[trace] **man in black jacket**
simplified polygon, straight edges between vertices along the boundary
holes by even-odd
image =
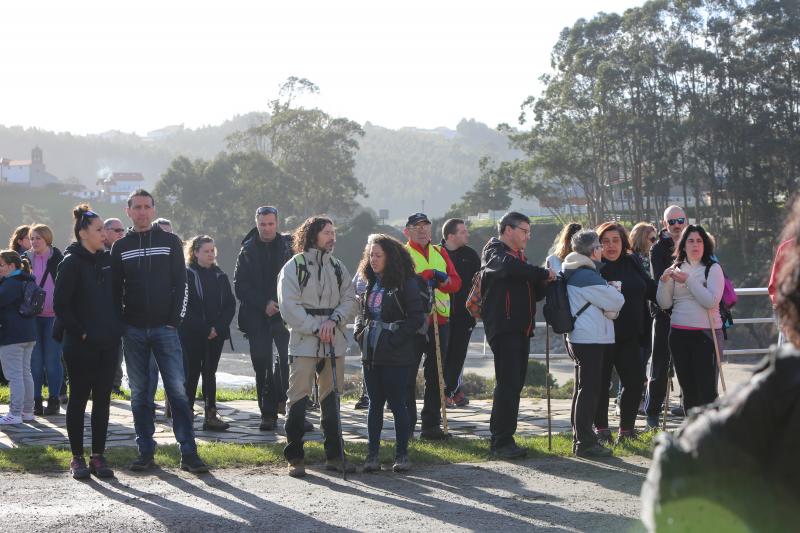
[[[649,428],[657,428],[659,424],[659,418],[666,395],[670,356],[668,341],[670,326],[670,315],[665,311],[652,304],[652,308],[655,314],[654,318],[652,351],[644,406],[647,416],[647,424]],[[661,232],[657,243],[653,245],[650,251],[651,272],[654,280],[659,280],[664,271],[674,262],[673,252],[688,221],[684,211],[681,207],[673,205],[665,209],[663,224],[664,228]]]
[[[499,458],[523,458],[527,452],[516,445],[513,436],[516,431],[520,395],[527,372],[530,339],[533,335],[536,302],[544,297],[546,283],[555,279],[554,271],[529,264],[524,255],[525,246],[530,238],[531,231],[530,218],[518,212],[508,212],[498,223],[499,237],[491,239],[483,249],[482,262],[484,269],[481,289],[483,302],[481,316],[484,323],[485,333],[494,355],[496,379],[490,423],[492,453]]]
[[[445,222],[442,230],[443,236],[442,245],[446,250],[462,282],[459,290],[451,295],[450,337],[445,361],[444,376],[447,408],[462,407],[468,405],[468,400],[460,389],[461,376],[472,332],[477,321],[466,311],[465,303],[471,289],[473,276],[480,270],[481,262],[478,253],[468,245],[469,233],[463,220],[455,218]]]
[[[185,312],[187,295],[186,270],[181,242],[178,237],[164,231],[156,224],[152,223],[155,213],[154,199],[146,190],[138,189],[129,196],[127,212],[133,223],[133,228],[112,246],[112,276],[115,307],[121,314],[125,329],[123,337],[124,353],[131,389],[131,403],[139,456],[130,466],[131,470],[142,471],[153,467],[155,446],[151,389],[150,362],[151,352],[155,356],[172,410],[173,430],[181,451],[181,468],[193,472],[204,472],[209,469],[198,456],[193,427],[193,415],[186,395],[183,356],[177,329]]]
[[[276,429],[278,411],[285,412],[286,395],[288,388],[288,347],[290,335],[283,322],[277,302],[277,278],[282,267],[292,256],[292,235],[278,233],[278,210],[270,205],[257,208],[255,216],[256,226],[245,236],[236,264],[234,276],[235,293],[240,303],[238,319],[239,329],[244,332],[249,342],[251,359],[255,373],[258,401],[261,413],[260,431],[270,431]],[[273,342],[278,349],[278,360],[273,364]]]

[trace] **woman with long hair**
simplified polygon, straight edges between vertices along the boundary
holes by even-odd
[[[650,250],[658,239],[658,232],[655,226],[646,222],[639,222],[631,228],[630,237],[631,252],[637,256],[641,261],[646,272],[652,277],[650,266],[649,255]]]
[[[32,247],[29,233],[30,229],[30,225],[20,225],[11,234],[8,247],[14,251],[21,255]]]
[[[186,391],[190,404],[194,404],[199,379],[202,374],[202,390],[204,401],[204,417],[203,430],[216,431],[225,431],[231,426],[219,418],[216,406],[216,374],[224,342],[230,338],[230,324],[235,313],[235,302],[228,277],[216,264],[216,250],[214,240],[207,235],[199,235],[187,241],[185,248],[187,271],[188,301],[184,318],[179,328],[179,332],[186,365]]]
[[[0,254],[0,325],[2,329],[0,336],[0,362],[5,376],[9,383],[10,393],[9,412],[0,418],[0,425],[10,425],[34,420],[34,388],[31,373],[31,356],[35,342],[35,325],[33,317],[23,317],[20,313],[20,305],[23,300],[23,284],[35,281],[30,272],[30,264],[14,250],[2,250]]]
[[[635,436],[634,427],[644,385],[644,369],[641,363],[641,341],[647,322],[644,318],[649,315],[646,309],[646,301],[655,301],[657,286],[644,269],[638,257],[632,253],[629,238],[625,227],[616,222],[605,222],[596,229],[600,241],[603,267],[600,274],[606,281],[620,289],[625,301],[614,324],[614,343],[603,357],[601,391],[608,391],[611,384],[612,369],[616,369],[620,378],[621,394],[618,402],[620,421],[618,442]],[[594,421],[599,440],[606,442],[611,442],[611,433],[608,420],[608,394],[603,394],[598,403]]]
[[[416,360],[415,340],[416,332],[425,322],[424,308],[411,257],[403,244],[388,235],[378,234],[369,236],[369,243],[359,266],[360,276],[368,282],[361,311],[357,317],[355,337],[361,346],[364,377],[370,399],[368,417],[369,448],[364,470],[368,472],[381,469],[378,457],[383,420],[384,407],[387,402],[393,414],[396,437],[395,460],[392,469],[396,472],[407,471],[410,467],[407,450],[411,430],[409,414],[405,406],[410,370]]]
[[[53,231],[45,224],[34,224],[30,229],[31,249],[24,253],[32,265],[32,272],[40,286],[46,293],[43,310],[36,318],[36,344],[32,355],[31,368],[34,384],[35,412],[37,416],[58,414],[60,410],[60,401],[59,396],[64,378],[64,370],[61,359],[61,343],[53,338],[53,328],[55,317],[53,298],[57,268],[63,258],[62,252],[53,245]],[[42,388],[46,374],[49,394],[47,407],[43,409]]]
[[[112,478],[114,474],[107,464],[104,455],[108,426],[111,391],[116,370],[122,327],[112,296],[111,258],[104,244],[103,219],[83,203],[73,210],[73,233],[76,241],[67,247],[65,257],[58,268],[53,301],[55,313],[63,330],[63,346],[64,358],[70,377],[70,400],[67,406],[66,420],[68,436],[73,457],[70,466],[72,477],[83,480],[93,474],[101,478]],[[92,398],[91,426],[91,454],[88,467],[84,457],[84,420],[87,402]]]
[[[683,395],[683,406],[686,413],[692,408],[713,402],[718,397],[717,384],[718,368],[713,335],[717,335],[717,345],[722,346],[722,324],[719,307],[724,288],[724,276],[721,266],[713,260],[714,250],[712,240],[701,225],[686,225],[676,249],[676,261],[665,270],[659,281],[657,297],[658,305],[663,309],[671,309],[669,347]]]
[[[573,236],[582,229],[581,224],[573,222],[565,225],[556,237],[550,250],[550,254],[546,259],[546,267],[557,273],[561,271],[562,264],[567,255],[573,251],[571,241]]]

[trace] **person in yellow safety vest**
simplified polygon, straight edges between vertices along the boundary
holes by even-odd
[[[423,354],[425,355],[424,368],[425,387],[423,407],[421,413],[421,439],[440,440],[446,437],[441,427],[441,403],[439,389],[439,379],[436,361],[436,347],[434,330],[432,323],[434,313],[439,326],[440,350],[444,366],[449,336],[450,295],[460,289],[462,281],[444,248],[431,244],[432,232],[431,222],[424,213],[415,213],[408,217],[404,233],[408,240],[406,246],[413,260],[416,273],[434,289],[433,310],[426,323],[429,326],[424,334],[418,336],[416,364],[412,366],[406,398],[410,420],[412,437],[414,432],[417,418],[416,405],[416,377]]]

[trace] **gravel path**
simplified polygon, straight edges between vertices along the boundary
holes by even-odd
[[[321,531],[338,530],[369,531],[538,531],[641,531],[638,521],[640,490],[649,460],[636,457],[598,462],[560,458],[538,459],[515,463],[494,462],[471,465],[442,465],[415,469],[405,477],[388,472],[352,475],[347,482],[313,467],[306,478],[296,481],[277,468],[221,470],[199,477],[178,471],[156,470],[147,475],[132,475],[123,471],[111,482],[96,481],[78,482],[64,474],[40,475],[0,474],[0,491],[3,511],[0,515],[0,531],[19,533],[37,531],[149,531],[234,531],[256,529],[262,531]]]

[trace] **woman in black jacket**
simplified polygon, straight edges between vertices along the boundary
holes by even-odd
[[[216,264],[216,251],[213,239],[206,235],[198,235],[186,243],[186,251],[188,301],[185,316],[179,328],[179,332],[186,365],[186,392],[190,402],[193,406],[199,377],[202,373],[202,389],[204,401],[204,417],[203,430],[223,431],[229,428],[229,424],[219,419],[216,407],[216,373],[225,339],[230,339],[230,324],[235,313],[235,302],[228,277]]]
[[[602,277],[622,291],[625,302],[614,324],[615,332],[615,343],[603,360],[601,390],[605,393],[598,403],[594,423],[600,441],[611,442],[611,433],[608,420],[608,391],[610,387],[612,368],[616,368],[621,381],[619,442],[635,436],[634,426],[644,385],[644,370],[641,364],[640,341],[648,322],[648,314],[645,304],[646,300],[655,301],[657,285],[650,277],[637,256],[631,252],[631,247],[626,228],[615,222],[606,222],[596,229],[602,247]]]
[[[396,473],[410,469],[407,452],[407,446],[411,431],[409,414],[405,407],[407,383],[411,367],[416,361],[415,337],[417,330],[426,322],[419,284],[415,276],[413,262],[408,252],[400,242],[388,235],[378,234],[370,236],[364,256],[359,267],[359,273],[368,283],[362,309],[356,320],[355,338],[361,346],[364,377],[370,399],[368,417],[369,450],[363,471],[375,471],[380,469],[378,457],[383,418],[384,406],[387,402],[393,414],[396,434],[396,449],[393,469]]]
[[[113,477],[113,472],[107,465],[103,455],[106,441],[112,385],[117,363],[120,339],[122,331],[120,318],[113,305],[110,254],[104,248],[103,220],[86,205],[80,205],[73,210],[75,242],[67,248],[64,260],[59,264],[54,291],[54,310],[59,323],[63,328],[63,354],[70,377],[70,400],[67,406],[66,424],[73,457],[70,467],[73,478],[86,479],[92,473],[101,478]],[[86,404],[91,395],[92,401],[91,425],[92,431],[92,451],[88,468],[84,458],[83,439]]]

